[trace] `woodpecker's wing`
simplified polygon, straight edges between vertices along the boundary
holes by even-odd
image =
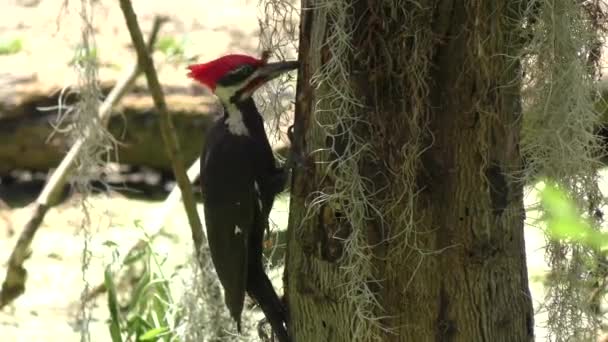
[[[240,332],[240,319],[244,301],[248,271],[248,241],[250,228],[243,219],[249,217],[250,205],[240,206],[220,205],[214,206],[208,205],[204,207],[206,227],[212,259],[217,273],[224,290],[225,302],[231,314],[232,318],[236,321]]]
[[[256,115],[249,115],[248,122],[252,135],[256,141],[253,152],[255,156],[254,170],[256,181],[255,185],[258,197],[261,202],[262,219],[267,221],[271,209],[276,195],[285,189],[287,174],[284,169],[276,167],[276,161],[270,144],[264,129],[264,122],[255,105],[252,99],[242,104],[244,112],[256,113]]]
[[[253,154],[249,152],[250,144],[246,137],[238,137],[228,134],[223,123],[219,122],[209,132],[201,163],[201,178],[206,228],[211,255],[217,273],[225,293],[225,302],[240,329],[240,318],[243,307],[248,269],[248,241],[255,214],[254,179],[252,163]]]

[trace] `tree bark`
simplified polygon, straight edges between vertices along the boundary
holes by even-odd
[[[296,341],[533,341],[533,313],[528,283],[523,232],[523,185],[516,177],[523,167],[519,147],[521,116],[521,71],[517,58],[522,42],[520,29],[525,1],[495,1],[477,2],[438,0],[418,4],[402,2],[349,1],[350,24],[340,21],[330,6],[314,6],[314,1],[303,0],[300,33],[300,68],[296,109],[294,150],[305,158],[304,167],[294,170],[285,279],[290,318],[290,332]],[[347,58],[349,68],[346,79],[362,105],[349,113],[363,122],[347,128],[365,143],[372,159],[342,154],[352,141],[333,141],[330,146],[325,129],[318,123],[331,117],[321,113],[333,105],[319,100],[334,90],[323,84],[311,85],[311,79],[333,58]],[[370,183],[358,199],[366,202],[364,224],[353,225],[342,203],[332,203],[331,196],[348,186],[330,163],[336,158],[356,158],[358,176]],[[351,265],[349,237],[361,233],[368,245],[357,252],[373,264],[366,276],[376,304],[371,312],[362,312],[357,293],[350,292],[345,275]],[[346,26],[353,29],[350,54],[334,55],[330,41]],[[331,199],[318,205],[319,193]],[[361,326],[369,330],[365,336],[357,335]],[[331,147],[331,153],[312,152]]]

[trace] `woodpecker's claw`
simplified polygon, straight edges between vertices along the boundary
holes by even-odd
[[[257,327],[258,337],[263,341],[271,341],[271,338],[265,330],[265,325],[269,324],[268,319],[265,317],[259,321],[258,322]]]
[[[289,152],[283,167],[287,170],[297,167],[303,168],[305,164],[303,158],[296,152],[294,147],[295,143],[294,125],[290,125],[287,131],[287,135],[291,145]]]
[[[283,166],[286,172],[291,169],[295,168],[296,167],[303,168],[305,165],[303,158],[296,152],[294,150],[292,145],[288,154],[285,162]]]

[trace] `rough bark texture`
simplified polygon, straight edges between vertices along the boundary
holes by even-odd
[[[355,128],[362,139],[371,141],[375,159],[360,162],[359,173],[373,182],[379,193],[369,192],[368,198],[382,208],[400,192],[417,192],[414,203],[394,201],[395,208],[384,211],[382,230],[378,217],[371,217],[367,226],[345,226],[338,209],[310,206],[316,191],[332,191],[332,175],[324,164],[315,164],[327,155],[310,153],[328,145],[315,119],[317,100],[328,88],[311,86],[309,81],[330,56],[322,41],[334,30],[332,20],[322,8],[304,0],[302,12],[300,50],[301,63],[295,123],[295,151],[307,156],[307,164],[295,171],[293,180],[285,284],[290,313],[290,332],[296,341],[353,341],[353,332],[359,324],[370,324],[355,318],[356,304],[349,300],[344,283],[343,239],[356,230],[363,230],[371,247],[366,251],[374,260],[374,273],[369,275],[375,298],[384,310],[376,309],[371,318],[377,318],[391,333],[372,327],[367,340],[400,341],[533,341],[533,312],[529,293],[523,234],[523,185],[512,177],[522,170],[519,142],[521,106],[519,65],[513,56],[518,54],[520,11],[526,4],[522,1],[465,2],[444,0],[428,1],[421,5],[403,3],[404,13],[392,13],[375,2],[353,1],[355,26],[353,55],[339,57],[351,59],[350,83],[365,105],[358,114],[370,123]],[[408,119],[417,112],[426,144],[417,157],[400,154],[416,133]],[[415,182],[401,182],[401,164],[415,157]],[[415,227],[404,227],[399,218],[399,209],[407,206],[413,209]],[[404,22],[411,25],[411,13],[419,13],[418,26],[411,28],[412,36],[397,36]],[[416,87],[416,76],[425,87]],[[408,71],[419,71],[414,77]]]

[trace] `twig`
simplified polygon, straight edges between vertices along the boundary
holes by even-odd
[[[157,76],[152,59],[145,46],[141,31],[137,22],[137,18],[135,14],[130,0],[120,0],[120,5],[122,9],[130,35],[138,56],[138,62],[143,69],[147,79],[148,87],[160,116],[160,123],[161,133],[165,146],[166,151],[171,162],[175,178],[182,193],[183,201],[185,209],[191,229],[194,245],[199,258],[199,262],[203,267],[205,260],[201,260],[201,248],[207,245],[206,237],[203,232],[202,225],[196,207],[193,192],[184,167],[179,145],[171,119],[168,112],[162,89]]]
[[[182,194],[183,202],[190,226],[193,242],[198,263],[203,279],[197,280],[201,283],[195,285],[202,289],[202,296],[205,302],[205,310],[218,326],[219,321],[224,315],[224,305],[217,305],[221,291],[217,277],[212,270],[210,253],[208,245],[196,207],[192,189],[182,161],[179,145],[171,119],[168,113],[162,90],[155,71],[152,59],[144,47],[142,36],[130,0],[120,0],[120,4],[135,48],[138,55],[138,60],[146,75],[148,86],[160,116],[161,134],[169,157],[171,161],[175,178]],[[212,332],[210,338],[220,337],[216,333]]]
[[[32,241],[48,210],[57,203],[61,193],[70,175],[74,169],[76,157],[80,154],[86,141],[80,138],[71,148],[58,167],[54,171],[36,201],[33,212],[20,235],[8,261],[7,271],[0,294],[0,308],[10,303],[24,292],[27,272],[23,265],[31,253],[30,248]],[[139,63],[135,63],[131,70],[117,83],[101,105],[98,114],[102,122],[106,124],[111,115],[112,109],[126,93],[143,70]],[[152,49],[161,25],[166,19],[156,17],[148,42],[148,49]]]

